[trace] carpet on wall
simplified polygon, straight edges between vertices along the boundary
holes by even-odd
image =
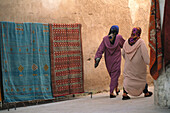
[[[24,23],[4,22],[0,22],[0,34],[1,40],[0,44],[1,56],[2,78],[2,82],[4,95],[4,102],[13,102],[24,101],[40,99],[52,99],[51,79],[50,68],[50,61],[49,34],[49,25],[47,24],[35,23]]]
[[[2,71],[1,67],[2,69],[1,64],[1,51],[0,54],[0,107],[2,107],[2,96],[3,94],[2,91],[3,93],[2,88]]]
[[[53,95],[54,97],[59,96],[71,94],[80,93],[84,92],[84,85],[83,66],[83,58],[82,51],[81,32],[81,24],[50,24],[50,41],[51,61],[51,69],[52,83]]]
[[[170,27],[170,0],[165,0],[165,5],[164,14],[163,29],[163,34],[162,32],[163,36],[164,48],[163,52],[164,50],[164,58],[165,66],[169,66],[167,65],[170,64],[170,31],[169,33]]]
[[[159,72],[162,68],[162,43],[161,34],[160,17],[159,0],[152,0],[151,3],[150,17],[149,30],[149,39],[150,55],[150,73],[155,80],[159,77]]]

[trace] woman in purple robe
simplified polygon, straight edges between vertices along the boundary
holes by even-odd
[[[118,79],[120,75],[121,58],[121,48],[122,48],[125,41],[122,37],[122,36],[118,34],[119,30],[119,27],[117,25],[113,25],[110,29],[110,31],[108,35],[104,37],[102,42],[101,43],[96,53],[95,58],[95,68],[97,67],[99,63],[101,58],[102,58],[102,54],[104,53],[105,62],[106,66],[107,69],[111,79],[110,84],[110,98],[115,98],[116,96],[114,94],[114,88],[117,94],[118,95],[120,91],[118,88]]]

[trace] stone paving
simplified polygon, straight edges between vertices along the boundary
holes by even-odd
[[[131,99],[129,100],[121,100],[122,96],[122,91],[121,89],[121,94],[116,97],[117,98],[110,99],[108,95],[110,94],[105,92],[103,93],[95,94],[91,100],[90,95],[83,97],[76,97],[76,99],[64,101],[57,102],[39,105],[30,106],[26,107],[20,107],[15,110],[14,108],[10,109],[9,111],[7,110],[1,110],[0,113],[170,113],[170,109],[166,108],[161,108],[157,106],[154,105],[154,96],[145,98],[143,94],[141,96],[137,97],[131,97]],[[153,92],[153,87],[149,87],[149,90]]]

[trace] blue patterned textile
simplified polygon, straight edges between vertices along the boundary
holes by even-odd
[[[5,102],[11,102],[24,101],[40,99],[52,99],[51,82],[50,70],[49,37],[49,28],[48,24],[32,23],[24,23],[4,22],[0,22],[0,36],[1,40],[0,44],[1,56],[2,76],[3,80],[3,84],[4,98]]]

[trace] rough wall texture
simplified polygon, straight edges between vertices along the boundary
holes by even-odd
[[[164,71],[160,74],[159,78],[155,81],[154,82],[154,103],[157,105],[164,107],[169,107],[170,109],[170,66],[169,64],[166,68],[166,71]]]
[[[96,51],[104,36],[108,34],[109,30],[112,25],[117,24],[120,28],[120,33],[124,39],[128,39],[131,33],[131,29],[136,26],[140,26],[142,29],[142,33],[141,37],[145,40],[147,46],[148,44],[148,28],[149,22],[150,4],[150,0],[0,0],[0,21],[26,22],[54,23],[63,23],[67,24],[74,23],[82,23],[82,41],[83,45],[84,67],[85,91],[91,91],[108,90],[109,86],[110,78],[105,67],[104,59],[102,59],[97,69],[94,69],[94,56]],[[153,81],[148,72],[148,84],[152,84]],[[120,86],[122,88],[122,74],[119,80]],[[122,69],[122,71],[124,62],[122,59]]]

